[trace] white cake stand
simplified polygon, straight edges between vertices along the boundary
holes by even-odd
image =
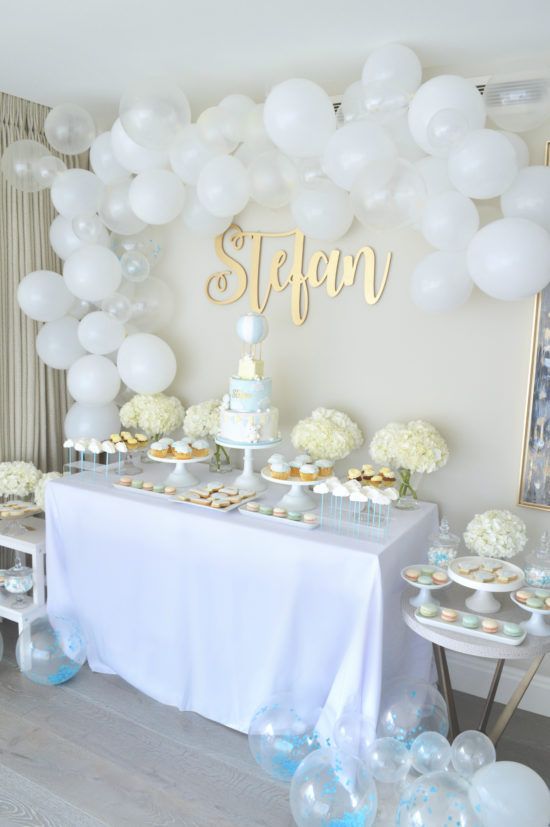
[[[195,457],[185,460],[178,460],[171,457],[157,457],[148,452],[147,456],[151,460],[157,462],[175,465],[175,469],[169,475],[164,482],[179,489],[186,488],[196,484],[199,480],[188,470],[187,466],[195,463],[207,461],[211,455],[211,451],[207,456],[201,457]]]
[[[522,609],[531,613],[529,620],[521,622],[521,627],[530,634],[539,637],[543,637],[550,636],[550,626],[545,621],[545,617],[550,615],[550,609],[538,609],[530,607],[516,599],[515,594],[510,594],[511,600]]]
[[[269,466],[265,466],[261,472],[262,477],[266,480],[272,483],[290,486],[290,491],[276,504],[280,507],[284,508],[288,511],[303,512],[314,510],[318,505],[317,501],[310,496],[307,490],[308,487],[318,484],[319,479],[311,481],[304,481],[295,477],[290,478],[283,480],[272,477]]]
[[[258,493],[267,489],[267,485],[262,480],[261,476],[254,471],[253,462],[253,451],[271,448],[281,443],[282,439],[280,437],[273,440],[254,443],[247,443],[235,441],[221,437],[216,437],[216,443],[223,447],[243,450],[243,472],[233,481],[237,486],[244,490],[253,490]]]
[[[452,580],[467,588],[475,590],[473,595],[464,600],[468,609],[475,613],[492,614],[497,613],[501,608],[500,602],[494,597],[494,593],[509,593],[515,591],[523,585],[524,575],[522,569],[506,560],[497,560],[493,558],[483,558],[475,556],[456,558],[448,565],[447,574]],[[458,573],[458,566],[462,563],[474,563],[480,566],[484,560],[491,563],[500,562],[503,568],[511,569],[516,575],[516,580],[506,584],[500,584],[493,582],[482,583]]]
[[[417,595],[409,599],[409,604],[418,608],[426,603],[432,603],[437,606],[440,606],[440,601],[431,594],[431,592],[437,590],[448,587],[452,582],[450,578],[444,584],[421,584],[406,577],[405,573],[408,569],[421,568],[423,564],[413,565],[406,566],[401,572],[401,578],[410,586],[412,586],[419,590]],[[437,571],[443,572],[442,568],[429,566]]]

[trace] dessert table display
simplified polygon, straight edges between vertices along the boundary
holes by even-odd
[[[399,618],[402,565],[414,563],[437,524],[437,506],[424,502],[414,513],[394,512],[388,536],[384,544],[331,534],[322,527],[307,532],[292,525],[250,519],[236,511],[221,515],[208,508],[182,509],[169,498],[138,496],[132,489],[118,490],[100,474],[83,473],[50,482],[46,494],[49,608],[56,615],[77,616],[87,638],[89,663],[93,670],[116,674],[159,701],[192,711],[245,732],[254,712],[265,699],[278,691],[290,691],[324,708],[321,725],[328,734],[351,696],[358,693],[363,713],[376,719],[382,682],[402,674],[428,679],[432,655],[424,642],[410,634]],[[260,503],[273,505],[278,500],[274,488],[260,497]],[[147,467],[147,478],[161,477],[161,464]],[[206,483],[211,472],[198,463],[197,472]]]

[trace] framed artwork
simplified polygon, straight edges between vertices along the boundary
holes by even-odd
[[[531,359],[520,477],[519,505],[541,509],[550,511],[550,284],[536,298],[532,340]],[[550,166],[550,141],[546,143],[545,164]]]

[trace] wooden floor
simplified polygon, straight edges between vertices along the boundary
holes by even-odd
[[[6,653],[0,667],[0,825],[43,825],[47,827],[88,827],[104,825],[140,827],[140,825],[200,827],[289,827],[293,824],[289,811],[287,787],[272,782],[256,766],[249,755],[246,737],[200,717],[158,704],[117,678],[91,673],[86,665],[74,679],[63,686],[49,688],[35,685],[20,674],[14,661],[15,625],[5,621],[2,625]],[[550,719],[519,711],[501,741],[498,758],[526,762],[550,781]],[[462,728],[474,724],[480,701],[466,695],[458,696]]]

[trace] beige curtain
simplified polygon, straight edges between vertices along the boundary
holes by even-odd
[[[61,470],[62,464],[63,421],[68,405],[66,386],[66,372],[48,368],[36,356],[35,342],[40,325],[20,312],[16,297],[19,282],[29,272],[40,268],[61,272],[61,263],[49,245],[48,232],[55,213],[51,203],[49,190],[31,194],[20,193],[12,188],[1,176],[0,205],[0,394],[1,406],[0,429],[0,461],[20,459],[34,462],[42,471]],[[43,125],[49,109],[44,106],[5,94],[0,92],[0,154],[11,142],[21,139],[32,139],[43,143],[46,148],[45,154],[53,154],[44,136]],[[63,158],[67,166],[86,166],[86,158]]]

